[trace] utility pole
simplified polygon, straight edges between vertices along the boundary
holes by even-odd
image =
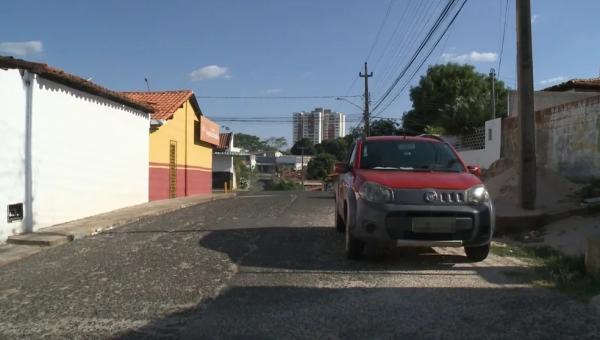
[[[370,120],[369,114],[370,116],[369,109],[369,97],[368,82],[368,78],[373,76],[373,73],[368,73],[367,61],[364,64],[364,75],[359,71],[359,77],[365,78],[364,89],[364,110],[363,114],[364,126],[364,131],[366,136],[370,136],[370,123],[369,118]]]
[[[305,188],[305,180],[304,161],[304,155],[306,147],[299,147],[301,150],[301,156],[302,154],[301,161],[301,177],[302,189],[304,192]]]
[[[496,74],[494,68],[491,68],[489,75],[491,79],[491,95],[492,115],[492,119],[496,119],[496,102],[495,83],[495,78]]]
[[[517,62],[518,84],[517,88],[519,105],[518,109],[520,121],[520,172],[519,177],[521,206],[525,209],[530,210],[535,209],[536,191],[536,170],[535,129],[534,103],[533,90],[533,69],[532,46],[531,19],[531,13],[530,0],[516,0]]]

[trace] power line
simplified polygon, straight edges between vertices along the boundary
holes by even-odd
[[[434,16],[433,14],[438,12],[438,8],[433,1],[429,2],[418,2],[420,7],[417,7],[412,21],[406,26],[408,27],[396,44],[396,48],[392,52],[390,61],[385,68],[380,71],[384,76],[380,81],[378,81],[375,90],[377,92],[387,87],[388,82],[394,80],[394,71],[402,66],[410,56],[407,52],[409,52],[416,48],[420,37],[421,37],[427,27],[429,27],[431,21]],[[402,56],[406,53],[406,57]]]
[[[400,79],[406,75],[406,73],[416,60],[418,56],[429,41],[441,23],[447,16],[451,8],[455,4],[455,0],[450,0],[442,13],[430,31],[425,39],[421,44],[409,63],[403,70],[383,96],[378,101],[372,110],[375,111],[380,106],[382,105],[385,100],[391,93],[395,86],[399,83]],[[427,53],[419,65],[402,87],[400,91],[397,93],[381,112],[385,111],[397,98],[408,85],[431,55],[439,43],[449,30],[464,7],[468,0],[464,0],[441,34]]]
[[[376,34],[376,36],[370,48],[366,58],[364,60],[368,61],[380,37],[382,30],[386,23],[391,11],[392,5],[393,7],[394,2],[393,0],[389,0],[389,3],[384,17],[382,21]]]
[[[361,97],[361,95],[333,95],[331,96],[196,96],[196,98],[209,99],[325,99],[346,98],[354,98]]]
[[[509,0],[506,0],[504,18],[504,25],[502,34],[500,50],[499,57],[498,68],[497,66],[498,72],[498,79],[500,79],[501,68],[502,62],[503,52],[505,40],[507,25],[507,21],[509,6]]]
[[[426,36],[422,41],[417,49],[413,54],[409,62],[405,66],[392,84],[385,92],[382,96],[373,107],[373,110],[376,110],[384,101],[388,97],[399,82],[405,75],[433,36],[449,13],[451,9],[455,4],[457,0],[449,0],[442,12],[438,17],[434,24],[430,29]]]

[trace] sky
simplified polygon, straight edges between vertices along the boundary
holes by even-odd
[[[375,104],[407,62],[444,0],[252,0],[154,1],[123,0],[83,1],[24,1],[6,1],[0,14],[0,54],[46,63],[118,91],[146,90],[145,77],[151,90],[192,89],[196,95],[204,114],[210,118],[272,117],[276,122],[239,122],[218,121],[224,130],[254,134],[264,138],[283,135],[291,145],[292,126],[291,113],[323,106],[348,114],[348,127],[353,127],[360,111],[352,104],[332,98],[280,99],[273,97],[362,95],[363,80],[357,77],[367,59],[374,77],[369,78],[371,97]],[[600,72],[600,0],[532,0],[532,26],[535,88],[540,89],[568,79],[598,77]],[[496,69],[500,79],[514,89],[516,78],[515,0],[509,0],[503,49],[501,44],[507,0],[469,0],[446,35],[421,69],[392,103],[379,116],[399,119],[411,106],[408,90],[426,70],[427,65],[452,61],[471,64],[479,71],[487,74],[492,67]],[[238,97],[242,96],[269,97],[265,99],[202,98],[204,96]],[[349,97],[349,101],[360,106],[362,97]]]

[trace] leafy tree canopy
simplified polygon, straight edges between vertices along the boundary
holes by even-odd
[[[234,136],[234,140],[235,146],[245,149],[251,152],[258,152],[275,151],[284,148],[287,144],[287,140],[283,137],[271,137],[265,140],[262,140],[257,136],[241,133],[236,133]]]
[[[349,146],[345,138],[336,138],[338,139],[325,140],[320,143],[315,145],[316,152],[317,154],[326,153],[331,155],[335,157],[335,159],[339,161],[343,161],[347,156]]]
[[[491,99],[491,79],[489,75],[477,72],[472,65],[461,65],[453,63],[430,66],[425,75],[421,77],[418,85],[411,88],[410,93],[413,109],[406,113],[403,118],[403,127],[419,132],[434,131],[440,131],[440,127],[445,133],[454,134],[467,133],[478,127],[483,126],[484,122],[492,118]],[[507,89],[502,81],[495,80],[496,94],[496,117],[505,116],[507,111]]]
[[[290,151],[293,155],[314,155],[316,152],[315,147],[313,143],[310,139],[306,138],[305,138],[298,140],[292,147]],[[304,152],[301,150],[304,149]]]
[[[307,167],[307,177],[310,179],[322,179],[332,172],[333,167],[336,160],[334,156],[326,153],[322,153],[317,155],[310,160]]]
[[[402,135],[404,131],[396,121],[392,119],[377,119],[372,121],[371,120],[370,132],[370,136],[396,135]],[[351,130],[350,134],[355,138],[362,136],[363,131],[363,127],[355,128]]]

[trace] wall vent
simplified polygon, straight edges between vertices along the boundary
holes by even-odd
[[[7,206],[7,219],[9,223],[14,221],[23,220],[23,203],[18,203],[14,204],[11,204]]]

